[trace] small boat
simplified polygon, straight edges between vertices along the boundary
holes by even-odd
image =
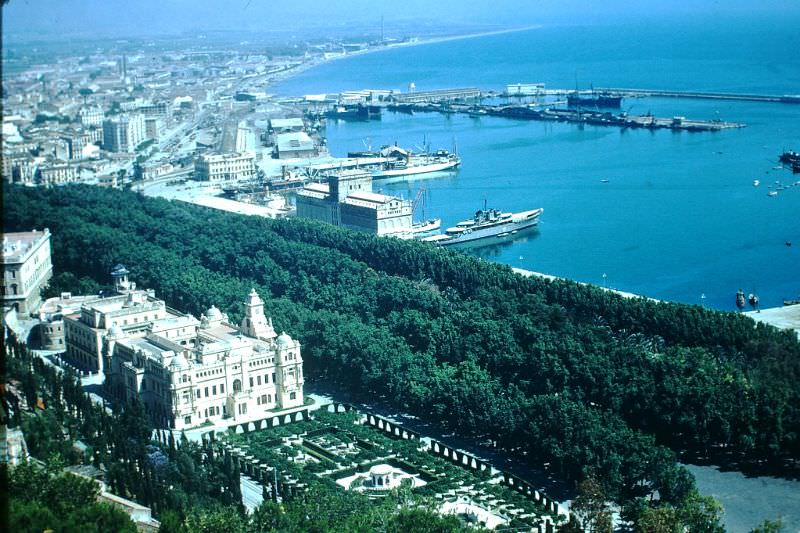
[[[758,296],[754,293],[750,293],[748,297],[748,302],[753,309],[755,310],[758,308],[759,300]]]
[[[745,300],[745,295],[742,289],[738,289],[740,290],[736,293],[736,306],[740,311],[744,309],[746,301]]]
[[[753,182],[753,186],[754,186],[758,187],[760,184],[760,180],[756,179],[754,179]]]
[[[412,225],[412,230],[411,230],[414,235],[419,235],[428,233],[439,230],[441,227],[441,218],[433,218],[435,219],[421,221]]]
[[[775,197],[778,196],[778,192],[776,191],[770,191],[766,194],[771,197]]]
[[[790,241],[786,241],[785,244],[787,247],[791,247],[792,246],[792,242]]]
[[[600,182],[603,183],[609,183],[609,180],[607,179],[601,179]]]
[[[800,163],[800,153],[795,152],[791,150],[784,152],[779,156],[779,161],[782,163],[789,164]]]

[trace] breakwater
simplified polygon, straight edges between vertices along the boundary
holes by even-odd
[[[651,89],[609,88],[599,88],[595,91],[606,94],[623,97],[656,97],[679,98],[705,99],[718,100],[730,100],[754,102],[768,102],[792,104],[800,104],[800,94],[794,95],[767,95],[747,93],[733,93],[667,90]]]
[[[629,115],[623,112],[617,113],[584,110],[547,108],[541,109],[533,105],[481,105],[436,103],[403,104],[402,106],[388,105],[386,109],[403,112],[437,112],[449,114],[456,113],[465,113],[473,117],[488,116],[495,116],[518,119],[542,121],[575,123],[581,125],[608,126],[624,128],[665,129],[676,131],[701,132],[712,132],[727,129],[746,127],[744,123],[715,120],[706,120],[688,119],[682,116],[658,117],[651,114],[641,115]]]

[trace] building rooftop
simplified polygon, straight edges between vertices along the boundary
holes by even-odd
[[[359,205],[363,205],[364,202],[369,203],[382,205],[398,199],[393,197],[377,193],[362,191],[354,191],[345,200],[346,203],[357,203]]]
[[[39,231],[12,233],[6,233],[3,238],[3,263],[14,263],[23,262],[27,254],[41,241],[50,237],[49,229],[43,231]]]
[[[218,162],[228,160],[233,160],[242,158],[253,159],[255,158],[254,154],[248,153],[231,152],[231,153],[209,155],[207,154],[202,155],[200,159],[206,162]]]
[[[78,312],[83,305],[95,300],[101,299],[101,295],[83,295],[75,296],[70,293],[62,293],[61,296],[48,299],[42,305],[39,310],[40,320],[60,314],[70,314]]]
[[[297,195],[306,197],[315,198],[323,200],[328,198],[330,195],[330,188],[328,184],[318,183],[309,183],[304,186],[304,188],[297,192]]]
[[[282,129],[299,128],[303,128],[304,126],[303,120],[300,118],[278,118],[274,119],[270,119],[270,126],[274,129]]]
[[[279,151],[313,150],[315,148],[313,140],[304,132],[292,132],[277,135],[276,140]]]

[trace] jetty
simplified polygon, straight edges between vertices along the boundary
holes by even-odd
[[[400,104],[411,104],[427,102],[445,102],[469,100],[481,98],[482,94],[480,88],[471,87],[467,88],[457,88],[422,91],[394,94],[392,98],[393,101]]]
[[[652,89],[610,88],[595,88],[596,93],[606,94],[614,96],[629,97],[656,97],[679,98],[705,99],[720,100],[732,100],[756,102],[769,102],[791,104],[800,104],[800,94],[796,95],[765,95],[745,93],[731,93],[709,92],[664,90]]]
[[[730,122],[718,120],[696,120],[678,116],[666,118],[650,115],[630,115],[624,112],[618,113],[577,109],[541,108],[537,105],[479,105],[439,103],[428,103],[405,104],[402,111],[409,112],[438,112],[447,114],[458,113],[466,113],[472,116],[496,116],[517,119],[575,123],[580,125],[609,126],[622,128],[666,129],[677,131],[702,132],[713,132],[725,129],[746,127],[744,123]],[[392,105],[389,110],[395,110]]]
[[[743,314],[757,321],[771,325],[780,329],[793,330],[800,340],[800,304],[794,304],[792,305],[785,305],[781,307],[762,309],[758,311],[746,312]]]

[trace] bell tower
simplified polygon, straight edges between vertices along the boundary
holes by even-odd
[[[245,315],[240,326],[241,332],[247,336],[264,340],[270,340],[276,337],[271,318],[267,318],[264,313],[264,302],[253,288],[244,303],[245,305]]]

